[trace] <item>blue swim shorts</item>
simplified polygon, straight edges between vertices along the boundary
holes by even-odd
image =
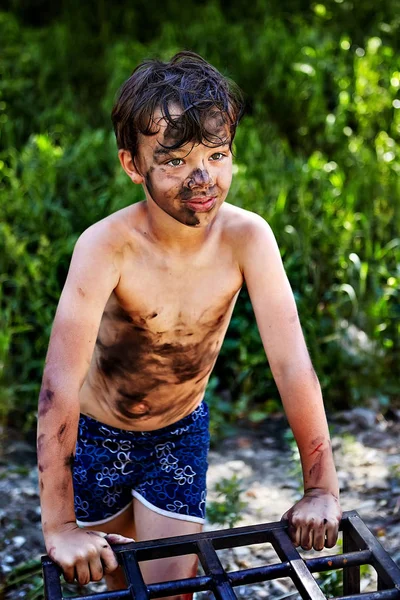
[[[85,415],[81,415],[73,472],[76,520],[78,525],[95,525],[105,523],[123,512],[132,501],[132,495],[156,513],[173,518],[204,524],[205,515],[207,457],[209,446],[209,416],[207,404],[203,401],[193,412],[172,425],[153,431],[139,432],[113,428]]]

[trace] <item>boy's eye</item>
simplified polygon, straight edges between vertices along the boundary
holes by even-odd
[[[182,161],[183,160],[179,158],[176,158],[172,159],[165,164],[167,164],[172,166],[175,167],[181,166]]]
[[[217,161],[222,159],[225,155],[224,154],[220,152],[217,152],[213,154],[212,155],[210,158]]]

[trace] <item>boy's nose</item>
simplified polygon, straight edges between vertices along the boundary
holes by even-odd
[[[189,179],[187,185],[189,189],[193,189],[193,188],[198,186],[202,187],[211,183],[211,179],[209,174],[207,170],[203,169],[197,168],[189,175]]]

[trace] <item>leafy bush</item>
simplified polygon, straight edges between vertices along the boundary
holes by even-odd
[[[109,115],[116,91],[138,62],[148,55],[169,58],[178,49],[189,48],[200,53],[240,84],[246,96],[247,110],[235,142],[236,165],[229,201],[265,216],[275,232],[298,305],[305,335],[329,408],[346,407],[377,397],[383,406],[400,400],[396,370],[400,356],[399,294],[400,264],[399,140],[400,122],[399,22],[395,0],[354,6],[347,0],[310,4],[285,0],[247,5],[237,0],[226,6],[212,0],[199,5],[189,2],[177,10],[175,1],[166,1],[161,22],[151,1],[142,11],[129,4],[105,9],[105,3],[72,3],[66,8],[41,2],[44,23],[40,22],[33,2],[8,1],[9,12],[0,13],[0,34],[4,49],[0,66],[0,124],[2,131],[0,159],[0,415],[12,414],[20,424],[33,415],[51,324],[76,237],[91,223],[143,196],[139,187],[132,185],[119,166]],[[243,289],[210,385],[209,398],[215,408],[213,430],[222,432],[233,418],[248,417],[256,422],[279,406],[279,397],[267,365],[247,293]]]
[[[242,487],[242,481],[235,474],[229,478],[224,478],[214,486],[216,491],[218,500],[209,502],[207,506],[207,518],[210,523],[217,524],[227,527],[232,528],[240,521],[243,511],[248,504],[240,498],[244,490]]]

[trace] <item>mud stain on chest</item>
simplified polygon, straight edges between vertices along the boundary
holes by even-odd
[[[199,385],[210,372],[218,355],[224,318],[231,304],[231,298],[225,310],[218,309],[217,315],[200,318],[198,328],[202,335],[200,341],[190,342],[193,328],[180,323],[176,336],[185,339],[185,344],[177,341],[162,343],[163,335],[150,330],[147,326],[147,320],[154,318],[154,313],[149,314],[148,319],[128,313],[119,307],[113,314],[107,314],[109,319],[125,326],[119,327],[116,341],[107,344],[101,334],[97,340],[97,367],[102,376],[114,384],[117,391],[117,396],[110,407],[117,417],[127,420],[148,418],[162,413],[166,409],[148,401],[149,395],[162,385],[174,386],[193,381],[193,396],[203,384]],[[182,330],[188,330],[191,335],[185,336]]]

